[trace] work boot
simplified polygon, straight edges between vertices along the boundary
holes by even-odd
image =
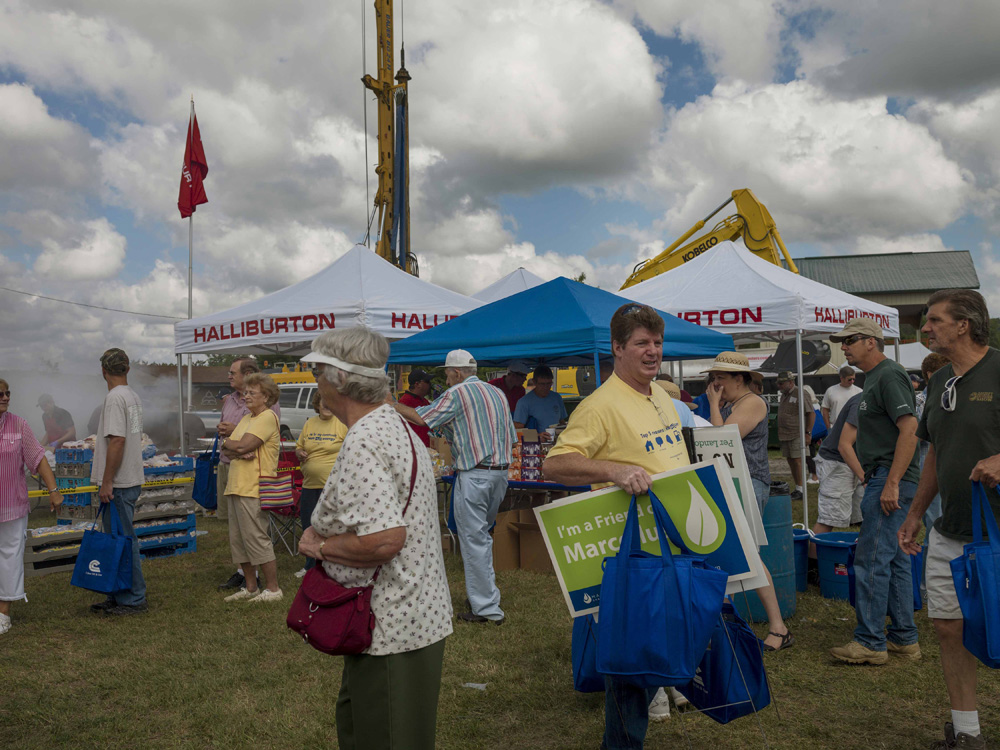
[[[921,659],[922,655],[919,644],[915,643],[904,645],[897,644],[887,639],[887,651],[890,656],[897,656],[912,661],[917,661]]]
[[[938,740],[931,746],[931,750],[950,750],[954,748],[961,748],[967,750],[985,750],[986,746],[985,738],[982,734],[975,736],[964,733],[959,733],[956,737],[952,722],[946,722],[944,730],[945,738],[942,740]]]
[[[237,571],[225,582],[218,586],[218,590],[239,589],[245,587],[245,579],[242,573]]]
[[[859,664],[882,665],[888,661],[888,655],[887,651],[877,651],[869,649],[856,641],[853,640],[844,646],[832,648],[829,653],[836,659],[851,664]]]

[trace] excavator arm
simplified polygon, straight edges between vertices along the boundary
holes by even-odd
[[[749,189],[733,191],[732,196],[655,257],[638,264],[620,289],[627,288],[679,266],[697,257],[722,241],[731,240],[741,237],[749,250],[759,257],[781,267],[783,258],[792,272],[799,273],[788,252],[773,220],[766,207],[760,203]],[[687,244],[683,244],[693,235],[704,227],[707,221],[730,203],[735,203],[737,212],[718,223],[710,232]]]

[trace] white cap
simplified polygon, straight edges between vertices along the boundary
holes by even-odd
[[[460,349],[450,351],[443,366],[447,368],[457,368],[476,367],[477,364],[471,353],[465,350]]]

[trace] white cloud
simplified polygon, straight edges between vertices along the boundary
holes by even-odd
[[[99,218],[85,223],[80,229],[80,238],[75,242],[63,244],[51,239],[43,239],[41,243],[43,251],[35,263],[34,270],[38,275],[55,278],[88,281],[112,278],[123,268],[126,251],[126,239],[118,233],[107,219]]]
[[[849,254],[864,254],[940,252],[953,249],[946,246],[940,236],[933,234],[916,235],[893,237],[889,238],[866,235],[856,238]],[[844,252],[841,247],[838,252]]]

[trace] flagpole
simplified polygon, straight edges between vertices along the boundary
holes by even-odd
[[[188,320],[192,319],[193,315],[193,212],[189,218],[189,254],[188,277]],[[192,411],[192,354],[188,353],[188,359],[187,382],[187,410]],[[194,102],[192,93],[191,98],[191,107],[189,119],[189,133],[192,126],[194,115]]]

